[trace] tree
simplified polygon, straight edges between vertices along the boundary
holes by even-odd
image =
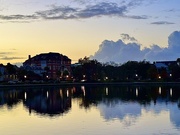
[[[69,75],[69,74],[68,70],[64,70],[63,73],[64,78],[65,76]]]
[[[7,65],[5,67],[9,75],[16,74],[17,70],[15,66],[9,63],[7,63]]]
[[[61,75],[61,70],[58,70],[56,73],[57,77],[60,77]]]
[[[158,78],[158,73],[157,68],[153,65],[148,69],[147,73],[148,71],[148,76],[153,80]]]

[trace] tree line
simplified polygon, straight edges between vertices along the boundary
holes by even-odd
[[[83,82],[113,82],[134,81],[179,81],[180,79],[180,63],[180,59],[176,59],[178,60],[174,63],[167,66],[167,68],[161,67],[156,67],[155,64],[145,60],[141,61],[129,61],[120,65],[113,62],[105,63],[98,62],[97,60],[92,60],[88,57],[83,57],[85,58],[80,58],[76,64],[72,64],[71,71],[72,72],[67,72],[65,71],[61,73],[58,69],[57,74],[57,78],[52,80],[64,81]],[[45,70],[44,74],[40,76],[40,75],[36,74],[32,71],[28,71],[21,67],[20,68],[16,66],[9,63],[6,66],[2,65],[3,64],[0,65],[5,67],[5,71],[6,79],[10,80],[14,78],[15,78],[22,81],[29,80],[50,80],[50,78],[47,78],[48,70]],[[0,78],[3,75],[0,71]],[[61,80],[60,78],[59,76],[61,76]],[[28,76],[28,78],[25,77]]]
[[[115,82],[128,81],[178,81],[180,77],[180,66],[176,63],[174,63],[170,65],[168,65],[168,68],[161,67],[159,68],[155,66],[155,64],[145,60],[141,61],[129,61],[123,64],[119,65],[112,62],[110,63],[101,63],[96,60],[91,60],[87,57],[79,59],[77,66],[73,66],[72,68],[72,72],[74,79],[78,81],[82,80],[89,81],[111,81]]]

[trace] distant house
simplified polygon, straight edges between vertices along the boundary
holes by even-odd
[[[154,62],[154,64],[155,65],[157,69],[166,68],[164,69],[168,70],[168,67],[172,65],[177,65],[177,61],[158,61]]]
[[[167,76],[171,77],[172,76],[172,72],[170,68],[169,67],[171,66],[178,65],[177,61],[156,61],[158,62],[154,62],[154,64],[156,68],[157,69],[159,74],[162,74],[162,69],[165,69],[164,72],[165,70],[164,75],[164,76],[169,77]]]
[[[23,63],[23,67],[27,70],[29,71],[33,71],[33,72],[42,76],[44,72],[45,73],[48,78],[56,79],[56,78],[61,76],[65,70],[67,72],[70,74],[71,74],[71,59],[70,59],[66,56],[58,53],[54,53],[50,52],[51,53],[45,53],[39,54],[33,57],[32,58],[30,54],[28,59]]]

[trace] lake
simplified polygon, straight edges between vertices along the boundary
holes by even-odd
[[[57,87],[53,86],[49,87],[22,87],[0,88],[0,134],[3,135],[59,135],[66,135],[180,135],[180,86],[138,86],[123,86],[119,85],[99,86],[92,85],[86,86],[81,86],[75,86]]]

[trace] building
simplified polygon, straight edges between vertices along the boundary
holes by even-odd
[[[154,64],[156,67],[157,68],[167,68],[172,65],[177,65],[179,63],[176,61],[158,61],[154,62]]]
[[[62,76],[65,71],[70,75],[71,75],[71,59],[70,59],[66,56],[58,53],[54,53],[50,52],[51,53],[45,53],[39,54],[33,57],[32,58],[30,54],[28,59],[23,63],[23,67],[27,70],[29,71],[33,71],[33,72],[42,76],[45,75],[47,78],[56,79]]]

